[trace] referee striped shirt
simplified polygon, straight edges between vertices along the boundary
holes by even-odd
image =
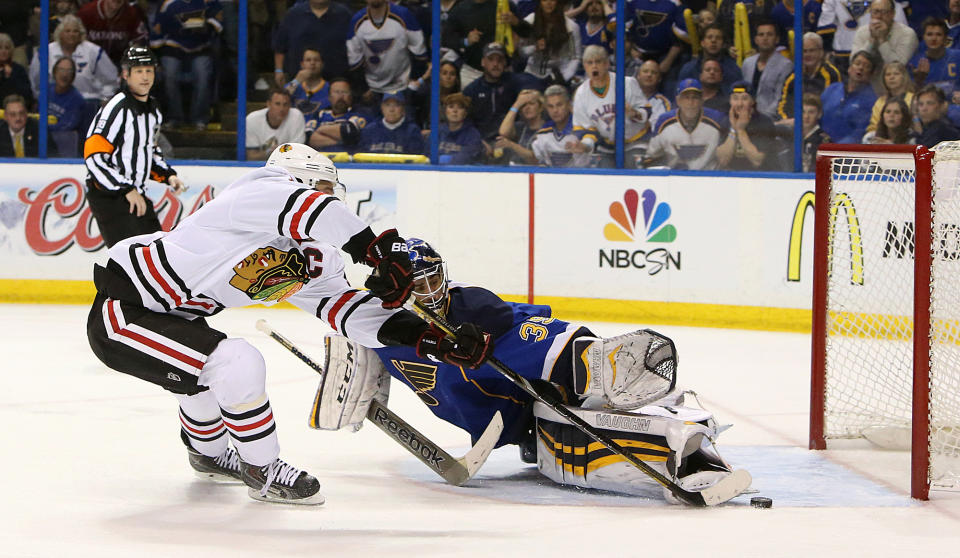
[[[101,189],[122,192],[136,189],[143,193],[147,178],[164,183],[176,173],[165,161],[157,144],[156,137],[162,122],[162,117],[156,102],[152,97],[145,101],[139,101],[128,92],[122,91],[114,96],[97,114],[88,131],[84,146],[84,157],[89,179]]]

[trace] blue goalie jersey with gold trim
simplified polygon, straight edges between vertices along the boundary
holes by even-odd
[[[390,346],[376,349],[377,354],[391,375],[411,388],[436,416],[467,431],[475,443],[497,410],[501,412],[505,427],[497,446],[518,442],[529,425],[531,397],[488,364],[476,369],[464,368],[417,357],[414,347]],[[494,356],[513,370],[528,379],[551,381],[567,391],[572,384],[572,339],[584,335],[593,335],[586,329],[551,317],[550,306],[505,302],[490,291],[479,287],[450,287],[446,319],[455,326],[469,321],[495,337]]]

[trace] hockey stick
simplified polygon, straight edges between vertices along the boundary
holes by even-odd
[[[492,355],[486,362],[498,372],[506,377],[535,399],[548,406],[572,425],[633,465],[668,490],[681,501],[694,506],[712,506],[728,501],[748,489],[752,481],[750,474],[744,470],[735,470],[716,484],[701,491],[688,491],[644,462],[631,452],[627,451],[604,433],[591,425],[570,410],[550,393],[538,391],[531,382],[505,365]],[[408,302],[412,302],[412,309],[427,321],[436,325],[448,335],[455,337],[454,328],[446,320],[411,296]]]
[[[366,418],[451,484],[461,486],[472,478],[484,463],[496,444],[504,427],[501,414],[498,410],[477,442],[466,454],[459,458],[455,458],[438,446],[377,400],[373,400],[367,413]],[[257,329],[271,337],[322,376],[324,372],[323,367],[301,351],[290,341],[275,331],[265,320],[261,319],[256,322]]]

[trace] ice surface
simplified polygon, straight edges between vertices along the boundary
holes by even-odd
[[[87,309],[77,306],[0,305],[4,389],[0,391],[0,442],[3,448],[0,557],[106,557],[463,556],[521,556],[828,557],[960,555],[960,494],[934,493],[929,503],[909,499],[909,454],[867,450],[851,444],[824,452],[806,451],[809,389],[809,339],[808,335],[656,326],[676,341],[680,357],[679,384],[696,391],[721,422],[735,425],[719,438],[723,456],[754,474],[754,487],[775,501],[772,510],[751,509],[747,495],[719,508],[697,509],[667,505],[654,487],[647,499],[556,486],[519,461],[513,446],[495,451],[476,479],[464,487],[450,487],[371,425],[356,434],[310,431],[305,422],[318,376],[254,327],[261,316],[316,358],[322,356],[323,323],[302,312],[290,310],[227,310],[211,322],[229,335],[247,338],[264,353],[268,366],[268,390],[274,407],[284,459],[318,476],[327,504],[311,508],[274,505],[249,500],[244,487],[208,484],[193,477],[179,438],[175,399],[159,388],[104,368],[89,351],[84,332]],[[391,392],[390,407],[457,456],[467,449],[467,435],[434,419],[416,397],[398,385]],[[605,336],[629,331],[630,324],[592,323],[594,331]]]

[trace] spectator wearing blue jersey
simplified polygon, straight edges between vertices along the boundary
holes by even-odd
[[[450,164],[461,165],[478,163],[484,153],[484,146],[479,132],[467,119],[471,99],[461,93],[453,93],[443,98],[442,103],[446,121],[440,125],[439,148],[439,164],[443,165]]]
[[[653,59],[660,63],[662,73],[667,73],[676,61],[682,50],[681,39],[686,40],[687,32],[682,9],[675,0],[628,0],[626,4],[626,13],[630,15],[626,22],[626,37],[641,51],[643,59]],[[615,13],[610,18],[608,30],[614,32],[618,23]]]
[[[783,0],[775,5],[771,11],[770,17],[779,28],[779,43],[781,46],[788,47],[787,40],[788,36],[788,32],[794,30],[794,18],[795,0]],[[802,2],[803,18],[802,32],[816,32],[820,12],[821,4],[819,0],[807,0]]]
[[[385,93],[380,106],[383,117],[370,123],[361,131],[358,151],[368,153],[401,154],[424,154],[424,144],[420,128],[412,120],[405,117],[405,100],[402,93]]]
[[[355,110],[353,106],[351,86],[346,78],[334,78],[330,83],[329,89],[331,105],[329,109],[322,110],[313,118],[306,122],[305,128],[309,145],[317,150],[331,152],[352,152],[356,150],[356,146],[360,139],[361,130],[365,127],[370,120],[369,115],[362,111]]]
[[[49,114],[57,119],[56,123],[50,125],[49,129],[53,131],[71,131],[82,130],[85,103],[82,95],[73,85],[76,74],[76,66],[72,59],[64,56],[55,62],[52,73],[52,83],[49,96]]]
[[[946,119],[947,107],[946,97],[943,91],[933,85],[926,85],[916,93],[914,125],[914,131],[917,135],[917,144],[930,148],[943,141],[948,141],[960,139],[960,132]]]
[[[960,51],[947,48],[947,36],[948,28],[946,23],[943,19],[929,18],[923,22],[923,40],[926,51],[916,53],[910,60],[908,65],[917,88],[927,85],[934,85],[939,88],[950,98],[957,88],[960,77]]]
[[[948,5],[948,16],[946,19],[948,27],[949,48],[954,49],[960,49],[960,0],[949,0]]]
[[[320,52],[325,63],[325,77],[329,80],[341,76],[346,76],[348,70],[346,40],[350,29],[351,11],[342,4],[329,0],[310,0],[300,2],[290,8],[273,34],[274,68],[275,81],[278,86],[283,86],[289,78],[297,73],[303,50],[307,48],[314,48]]]
[[[170,126],[174,126],[185,121],[187,114],[184,108],[181,78],[188,70],[191,74],[192,97],[189,112],[189,123],[198,130],[205,129],[210,117],[210,109],[213,92],[213,77],[214,73],[213,48],[222,29],[222,9],[218,0],[168,0],[158,9],[151,46],[159,50],[163,75],[164,89],[167,107],[165,112]]]
[[[597,45],[606,49],[608,53],[613,53],[614,34],[607,27],[608,19],[614,12],[604,0],[581,0],[579,6],[567,10],[565,15],[575,21],[579,28],[582,48],[592,45]]]
[[[865,132],[870,119],[872,108],[877,98],[871,83],[872,77],[876,64],[872,55],[865,51],[859,51],[851,57],[846,81],[829,85],[822,95],[824,114],[828,115],[823,124],[824,131],[837,143],[859,143]]]
[[[307,121],[316,117],[320,110],[329,108],[330,104],[329,97],[329,84],[323,77],[323,71],[324,65],[321,53],[313,48],[305,48],[301,62],[301,69],[293,79],[284,86],[291,95],[293,106],[299,110]]]
[[[723,67],[724,81],[724,89],[728,90],[733,83],[743,79],[741,69],[737,62],[726,52],[725,45],[724,32],[719,24],[711,24],[705,28],[700,42],[702,51],[700,57],[695,57],[683,65],[680,70],[678,79],[682,80],[689,79],[697,79],[701,71],[702,61],[708,57],[718,59]]]

